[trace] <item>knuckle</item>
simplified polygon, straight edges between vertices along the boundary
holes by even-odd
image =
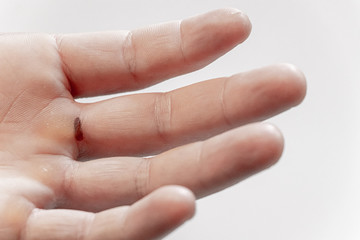
[[[154,107],[154,119],[157,133],[159,137],[165,141],[167,138],[168,133],[171,126],[172,110],[172,104],[171,95],[168,93],[161,93],[155,98]]]

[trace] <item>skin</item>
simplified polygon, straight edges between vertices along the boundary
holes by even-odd
[[[286,64],[274,65],[230,76],[206,81],[169,92],[128,95],[91,104],[77,103],[76,98],[140,89],[172,77],[202,68],[244,41],[250,33],[251,25],[246,15],[234,9],[222,9],[180,21],[162,24],[132,31],[62,35],[30,34],[1,34],[0,40],[0,237],[9,240],[85,240],[159,239],[193,216],[195,209],[195,199],[214,193],[272,165],[280,158],[283,148],[283,137],[276,127],[263,123],[256,123],[299,104],[305,96],[305,77],[296,67]]]

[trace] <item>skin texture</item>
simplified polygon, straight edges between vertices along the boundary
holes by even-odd
[[[305,96],[306,83],[303,74],[292,65],[284,64],[274,65],[227,77],[209,80],[169,92],[128,95],[96,103],[86,104],[75,102],[76,98],[140,89],[166,79],[202,68],[245,40],[250,33],[251,25],[247,16],[235,9],[221,9],[181,21],[162,24],[132,31],[62,35],[30,34],[0,34],[0,239],[12,240],[86,240],[159,239],[193,216],[195,209],[195,198],[212,194],[272,165],[280,158],[283,148],[283,138],[278,129],[268,124],[256,123],[299,104]]]

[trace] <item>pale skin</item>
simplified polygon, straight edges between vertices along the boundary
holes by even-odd
[[[280,158],[283,148],[283,137],[277,128],[269,124],[257,123],[299,104],[305,96],[306,87],[304,75],[292,65],[278,64],[230,76],[205,81],[166,93],[155,93],[127,95],[100,102],[88,104],[76,102],[76,98],[140,89],[166,79],[202,68],[245,40],[250,33],[251,25],[246,15],[234,9],[222,9],[181,21],[172,22],[132,31],[60,35],[32,34],[0,34],[0,238],[8,240],[92,240],[159,239],[193,216],[195,209],[195,199],[214,193],[272,165]]]

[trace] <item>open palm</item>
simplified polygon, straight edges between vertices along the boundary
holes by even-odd
[[[303,75],[291,65],[275,65],[232,76],[210,80],[170,92],[128,95],[90,104],[78,103],[74,99],[78,98],[139,89],[169,78],[202,68],[244,40],[249,34],[251,26],[245,15],[233,9],[222,9],[182,21],[167,23],[133,31],[62,35],[30,34],[0,34],[0,239],[43,240],[53,239],[66,240],[154,239],[162,236],[194,215],[194,195],[200,197],[213,193],[233,184],[248,176],[269,166],[280,157],[283,146],[282,136],[277,129],[270,125],[261,123],[245,125],[252,122],[260,121],[300,103],[305,93],[305,83]]]

